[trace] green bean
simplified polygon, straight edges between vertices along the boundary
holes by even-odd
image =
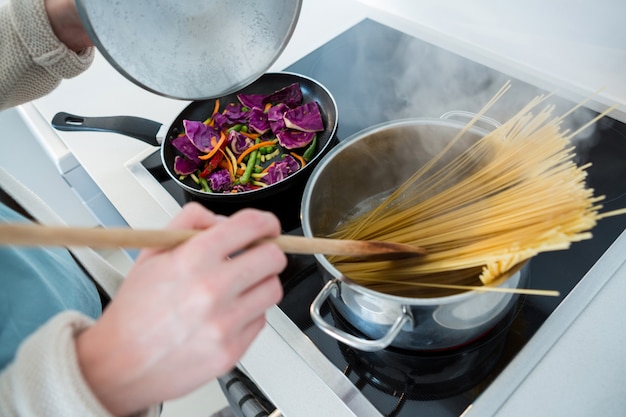
[[[246,185],[248,182],[251,174],[255,164],[256,163],[257,155],[258,150],[255,150],[250,153],[247,163],[246,168],[244,172],[240,178],[240,183]]]
[[[316,151],[317,143],[317,135],[315,135],[311,143],[307,149],[305,151],[302,156],[305,161],[308,162],[312,159]]]
[[[242,124],[235,124],[234,126],[230,127],[227,131],[229,132],[234,130],[237,131],[241,131],[241,129],[245,126]]]
[[[199,181],[201,186],[203,190],[204,191],[208,193],[212,193],[212,191],[209,186],[207,181],[206,178],[202,177],[199,177]]]

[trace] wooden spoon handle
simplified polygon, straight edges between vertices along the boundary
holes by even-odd
[[[196,230],[139,230],[127,228],[89,228],[58,226],[47,226],[36,224],[6,224],[0,224],[0,243],[23,246],[86,246],[94,248],[113,248],[117,247],[132,248],[166,248],[179,245],[200,232]],[[275,238],[262,240],[256,243],[268,241],[275,243],[283,250],[288,253],[299,254],[319,254],[350,256],[383,259],[396,259],[419,256],[425,253],[423,249],[415,246],[385,242],[345,240],[338,240],[322,238],[307,238],[299,236],[283,235]]]

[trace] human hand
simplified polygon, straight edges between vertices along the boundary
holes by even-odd
[[[279,222],[272,214],[253,210],[244,210],[226,219],[209,212],[196,203],[185,205],[182,213],[173,220],[167,228],[207,230],[171,250],[147,250],[142,252],[130,273],[98,322],[78,336],[76,343],[80,366],[89,385],[105,407],[115,415],[127,415],[149,406],[187,393],[204,383],[231,370],[264,325],[264,312],[282,298],[282,288],[277,275],[286,267],[286,255],[274,244],[268,243],[246,250],[242,250],[260,238],[277,236],[280,232]]]
[[[79,52],[93,45],[92,41],[86,31],[81,21],[75,4],[75,0],[44,0],[45,8],[52,28],[58,39],[62,42],[70,49],[76,52]]]

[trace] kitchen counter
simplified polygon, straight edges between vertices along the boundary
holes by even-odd
[[[548,4],[535,0],[515,4],[486,0],[468,2],[449,0],[426,1],[394,0],[305,0],[300,20],[290,43],[270,71],[282,70],[365,18],[377,21],[528,83],[575,101],[591,96],[588,107],[599,112],[610,105],[618,106],[611,116],[626,123],[626,26],[617,20],[626,15],[626,2],[605,2],[602,11],[594,2],[578,2],[575,7],[563,0],[553,1]],[[624,258],[626,238],[623,234],[498,380],[498,385],[485,392],[465,415],[469,416],[506,415],[588,415],[590,405],[597,415],[615,415],[626,406],[619,389],[626,385],[624,361],[618,350],[626,338],[626,331],[618,321],[623,309],[619,294],[626,293]],[[98,54],[93,67],[81,76],[65,82],[50,95],[19,108],[20,115],[55,163],[61,174],[70,173],[79,167],[86,172],[128,225],[137,228],[161,227],[181,208],[137,163],[157,149],[140,141],[116,134],[59,132],[50,127],[50,120],[59,110],[85,116],[134,115],[158,121],[167,126],[188,103],[161,97],[145,91],[123,78]],[[296,347],[306,345],[308,341],[298,336],[284,336],[293,333],[279,309],[268,311],[268,325],[241,363],[286,416],[319,415],[322,404],[329,415],[379,415],[353,390],[345,386],[341,373],[329,366],[315,353],[303,353]],[[309,374],[311,384],[303,388],[297,381]],[[293,350],[280,343],[287,338]],[[305,400],[305,393],[314,393]]]

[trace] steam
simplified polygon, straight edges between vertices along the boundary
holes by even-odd
[[[485,115],[502,123],[518,113],[520,109],[535,97],[552,93],[538,88],[476,63],[416,39],[408,37],[398,43],[393,53],[397,62],[403,62],[394,76],[392,88],[397,100],[403,104],[401,108],[387,109],[386,118],[391,119],[421,117],[439,117],[450,110],[458,110],[478,113],[484,106],[507,81],[511,81],[513,87]],[[563,130],[577,131],[597,115],[594,111],[581,107],[564,119]],[[594,146],[593,140],[597,125],[592,125],[575,136],[573,141],[576,146],[579,159],[585,160],[583,153]],[[557,91],[545,103],[555,105],[555,117],[566,113],[578,104],[559,97]],[[610,123],[610,120],[602,119],[601,123]]]

